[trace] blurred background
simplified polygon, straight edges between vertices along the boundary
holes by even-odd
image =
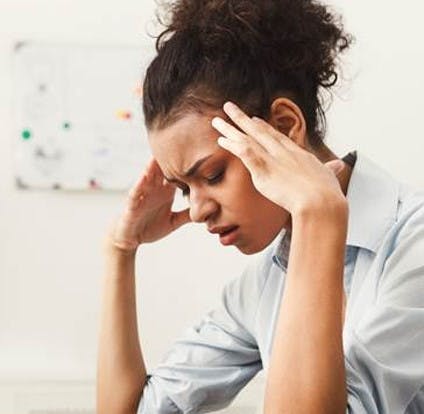
[[[122,208],[128,188],[143,168],[148,152],[136,87],[153,52],[153,39],[146,34],[159,32],[154,18],[155,0],[128,0],[124,2],[92,0],[0,0],[0,412],[5,414],[54,413],[93,413],[95,404],[94,392],[101,285],[104,268],[102,240],[110,223]],[[355,148],[373,159],[400,180],[420,188],[424,187],[422,118],[424,86],[423,2],[408,0],[401,3],[380,0],[347,2],[334,0],[330,3],[344,15],[347,29],[356,36],[356,44],[344,59],[343,84],[337,91],[328,114],[328,144],[340,157]],[[143,247],[138,254],[137,284],[139,327],[147,368],[155,366],[177,336],[218,303],[223,285],[240,274],[248,259],[233,248],[225,248],[201,226],[190,224],[160,242]],[[255,413],[262,404],[264,373],[253,380],[225,413]],[[71,135],[82,149],[87,141],[82,136],[91,137],[87,159],[74,158],[67,166],[60,164],[61,155],[72,154],[73,145],[58,147],[55,132],[61,136]],[[38,131],[45,131],[45,147],[34,148],[31,140]],[[82,83],[95,85],[95,96],[87,95]],[[81,65],[92,56],[94,62],[86,73]],[[27,148],[38,154],[36,159],[29,159]],[[84,126],[73,130],[76,120]],[[107,176],[108,166],[114,168],[114,173]],[[120,159],[110,158],[120,150]],[[121,136],[119,149],[114,139]],[[68,106],[62,100],[66,94]]]

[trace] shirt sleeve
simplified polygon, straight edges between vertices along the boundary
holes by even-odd
[[[424,220],[405,227],[396,242],[396,246],[384,265],[379,284],[375,303],[356,326],[353,335],[353,345],[345,356],[348,398],[347,413],[352,414],[381,414],[415,412],[421,412],[422,408],[415,411],[413,406],[418,402],[417,396],[424,383],[424,224]]]
[[[221,409],[230,404],[237,394],[262,368],[262,364],[253,329],[255,315],[263,285],[258,261],[256,256],[240,276],[224,286],[220,306],[206,315],[199,323],[186,331],[182,338],[176,341],[157,368],[150,373],[138,409],[138,414],[204,413]]]

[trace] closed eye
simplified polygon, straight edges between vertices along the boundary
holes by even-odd
[[[223,171],[218,174],[211,177],[207,177],[206,180],[206,181],[209,185],[213,185],[218,183],[222,180],[225,171]],[[190,191],[189,187],[187,186],[185,187],[180,187],[183,196],[185,197],[189,195]]]
[[[213,184],[219,182],[222,178],[224,174],[224,171],[223,171],[218,174],[212,177],[207,178],[207,182],[211,184]]]

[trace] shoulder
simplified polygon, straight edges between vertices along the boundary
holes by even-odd
[[[397,234],[399,239],[405,236],[418,227],[424,226],[424,189],[417,189],[405,184],[401,183],[400,186],[399,202],[397,219],[395,225],[398,231]]]
[[[397,212],[395,221],[387,235],[386,240],[385,247],[387,258],[407,247],[411,247],[420,243],[424,242],[424,190],[416,189],[408,185],[401,183],[399,186],[399,195]]]
[[[380,300],[393,305],[416,306],[422,307],[422,303],[424,288],[424,192],[403,184],[401,188],[397,218],[386,239],[384,250],[385,261],[383,266],[379,292]]]

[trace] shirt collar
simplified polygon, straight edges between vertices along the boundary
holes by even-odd
[[[396,220],[400,189],[400,184],[390,174],[361,152],[356,150],[357,158],[350,179],[346,196],[349,207],[348,229],[346,245],[349,251],[349,246],[353,246],[367,249],[375,253],[388,230]],[[273,262],[286,271],[287,267],[290,245],[291,233],[283,228],[277,237],[272,256]]]

